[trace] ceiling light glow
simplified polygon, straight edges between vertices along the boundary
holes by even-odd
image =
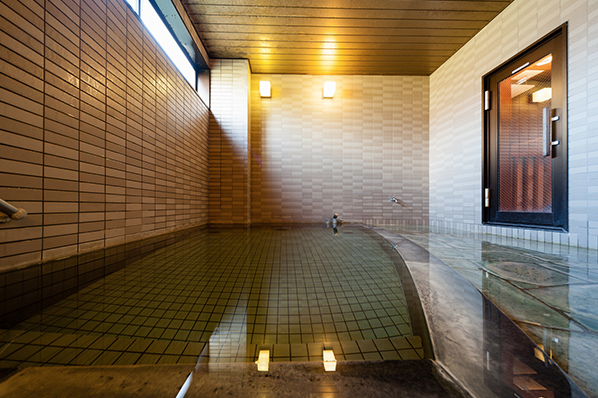
[[[549,55],[549,56],[542,60],[535,65],[539,66],[542,66],[548,64],[552,62],[552,55]]]
[[[551,99],[552,97],[552,89],[550,88],[544,88],[542,89],[537,91],[532,94],[532,101],[535,103],[543,102]]]

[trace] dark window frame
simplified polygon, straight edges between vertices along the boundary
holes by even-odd
[[[174,0],[147,0],[162,21],[181,50],[191,65],[195,72],[194,83],[189,82],[183,75],[179,68],[166,52],[162,49],[186,82],[189,83],[205,105],[210,108],[210,87],[211,71],[208,63],[197,46],[172,1]],[[123,0],[126,6],[130,8],[145,28],[147,29],[141,17],[141,4],[142,0]]]

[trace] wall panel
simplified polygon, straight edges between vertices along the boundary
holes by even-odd
[[[44,8],[32,0],[1,0],[0,5],[0,190],[0,197],[28,211],[28,218],[0,225],[0,271],[102,248],[174,230],[207,223],[208,157],[208,110],[197,94],[180,75],[129,7],[122,0],[47,0]]]
[[[427,224],[428,208],[428,78],[417,76],[354,76],[252,75],[251,140],[250,154],[251,166],[251,222],[320,222],[338,212],[345,221],[384,224]],[[325,80],[336,81],[336,93],[333,99],[322,99],[322,87]],[[259,98],[259,80],[272,81],[272,98]],[[405,207],[389,202],[392,195],[401,200]]]
[[[598,54],[598,34],[595,21],[598,14],[598,2],[589,0],[516,0],[436,71],[430,76],[430,223],[435,226],[468,230],[583,247],[598,248],[598,206],[593,194],[597,192],[598,130],[595,120],[598,113],[598,97],[593,89],[598,86],[595,60]],[[569,232],[565,233],[521,228],[493,227],[482,225],[482,105],[482,77],[565,22],[568,22],[568,90]]]

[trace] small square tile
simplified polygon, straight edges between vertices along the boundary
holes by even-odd
[[[403,360],[408,360],[421,359],[421,358],[415,350],[411,349],[405,349],[403,350],[399,350],[397,351]]]
[[[272,356],[273,358],[280,357],[290,357],[290,345],[288,344],[275,344],[273,348]]]

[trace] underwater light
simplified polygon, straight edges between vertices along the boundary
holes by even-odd
[[[260,350],[259,353],[258,359],[256,362],[258,369],[258,371],[268,371],[269,369],[269,350]]]
[[[323,359],[324,367],[326,371],[335,371],[337,362],[335,358],[334,354],[332,350],[324,350],[323,353]]]

